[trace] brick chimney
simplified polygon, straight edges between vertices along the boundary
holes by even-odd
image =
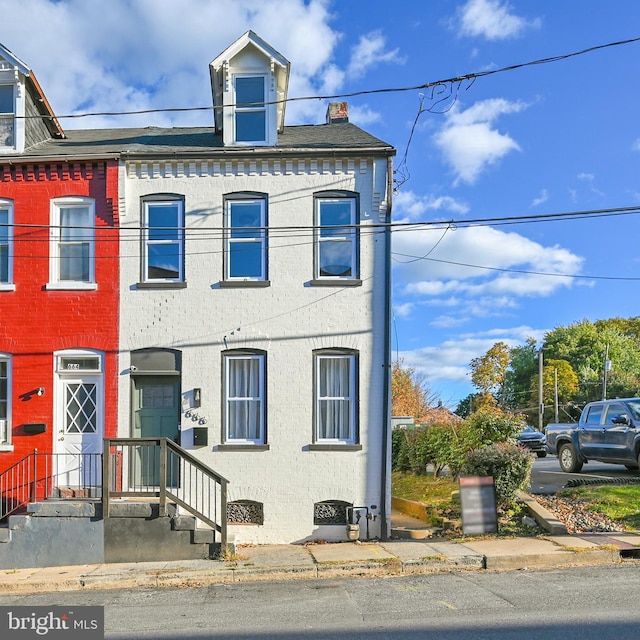
[[[331,102],[328,106],[326,117],[326,124],[346,123],[349,122],[349,117],[348,102]]]

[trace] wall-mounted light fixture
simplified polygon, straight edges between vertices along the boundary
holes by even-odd
[[[44,387],[38,387],[36,391],[36,395],[39,396],[43,396],[45,392],[45,391]]]

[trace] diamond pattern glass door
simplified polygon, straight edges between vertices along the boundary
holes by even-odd
[[[66,384],[65,417],[65,431],[67,434],[72,433],[95,433],[97,429],[97,385],[84,383]]]

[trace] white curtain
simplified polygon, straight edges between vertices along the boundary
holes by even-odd
[[[260,359],[256,357],[248,357],[246,358],[229,358],[227,363],[228,369],[228,434],[230,439],[257,441],[261,438],[261,408]]]
[[[319,391],[319,418],[318,439],[325,439],[348,440],[351,436],[351,377],[350,373],[351,357],[322,357],[319,361],[318,381]]]

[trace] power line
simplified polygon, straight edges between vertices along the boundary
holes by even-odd
[[[547,64],[564,60],[594,52],[603,49],[635,43],[640,41],[640,37],[597,45],[569,53],[506,66],[501,68],[470,73],[411,86],[382,88],[332,94],[309,96],[289,97],[275,101],[255,103],[261,106],[292,102],[318,100],[329,100],[379,94],[427,90],[448,85],[454,85],[466,82],[473,82],[480,78],[533,66]],[[56,119],[75,119],[88,117],[107,116],[139,115],[157,113],[208,111],[219,110],[223,107],[201,106],[197,107],[158,108],[127,111],[111,111],[91,112],[72,114],[56,115]],[[16,116],[26,118],[48,118],[40,115],[29,116]],[[236,107],[235,103],[223,106],[225,107]],[[247,102],[242,104],[247,107]]]
[[[478,226],[499,226],[513,224],[522,224],[631,215],[640,214],[640,205],[622,207],[549,213],[495,217],[425,221],[371,222],[341,225],[275,225],[244,227],[244,231],[265,231],[272,237],[291,237],[292,233],[316,231],[323,229],[355,230],[382,229],[390,228],[395,231],[407,231],[420,230],[426,227],[451,229]],[[167,230],[190,233],[200,232],[229,233],[232,228],[220,226],[165,226],[151,227],[143,225],[121,226],[108,225],[84,226],[52,225],[48,223],[2,223],[0,228],[29,229],[37,230],[66,229],[105,231],[126,231],[139,232],[151,229],[161,231]],[[283,236],[274,235],[274,232],[283,232]]]
[[[492,271],[530,275],[548,276],[553,277],[593,280],[628,281],[640,281],[640,277],[604,276],[598,276],[575,274],[569,274],[512,269],[486,266],[434,258],[426,257],[419,257],[408,254],[393,252],[393,255],[398,255],[409,258],[416,258],[419,260],[424,260],[456,266]]]

